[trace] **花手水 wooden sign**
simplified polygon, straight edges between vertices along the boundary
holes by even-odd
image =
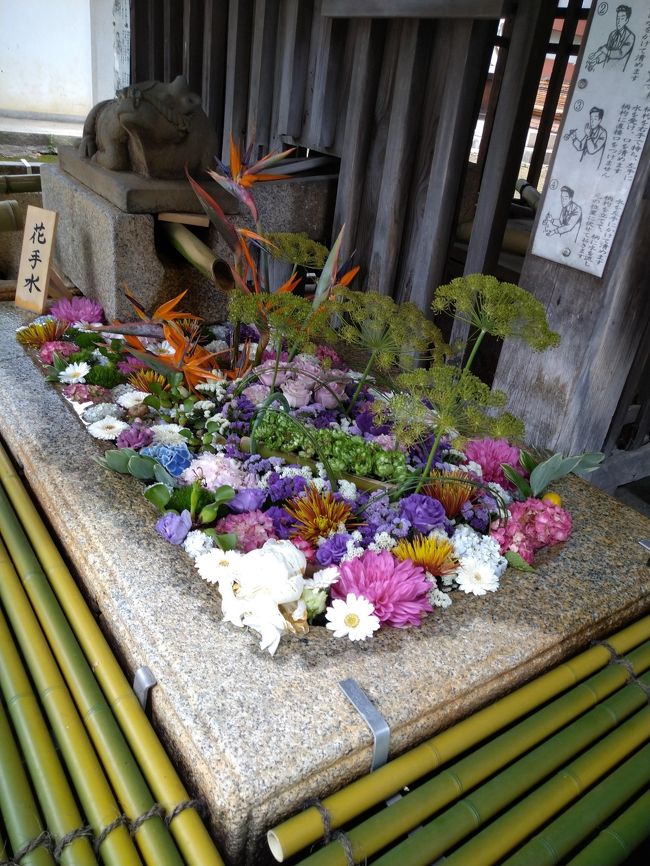
[[[16,289],[15,303],[18,306],[40,314],[44,311],[47,299],[52,254],[58,214],[53,211],[47,210],[30,205],[27,209],[21,256]]]

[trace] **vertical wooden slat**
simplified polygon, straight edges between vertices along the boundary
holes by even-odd
[[[243,143],[247,129],[247,111],[249,87],[251,41],[252,27],[253,0],[229,0],[228,15],[227,57],[224,105],[223,138],[222,152],[224,161],[228,162],[229,144],[231,134],[236,142]]]
[[[202,105],[216,131],[218,140],[222,141],[223,133],[224,101],[226,72],[228,7],[222,0],[205,0],[203,37],[202,84]]]
[[[389,122],[369,265],[367,289],[384,294],[392,294],[397,269],[410,180],[417,144],[414,133],[419,117],[419,109],[424,88],[424,73],[427,55],[430,50],[430,25],[420,20],[402,19],[397,60],[392,90]]]
[[[556,6],[555,0],[531,0],[520,5],[516,13],[493,131],[490,140],[472,232],[469,243],[464,272],[468,274],[477,272],[494,273],[507,220],[509,206],[513,193],[537,89]],[[468,333],[468,326],[456,321],[452,330],[451,339],[465,341]]]
[[[304,138],[314,148],[329,149],[333,146],[337,125],[337,113],[338,91],[348,23],[343,19],[326,18],[320,14],[321,0],[317,0],[314,11],[310,60],[314,58],[313,82],[311,98],[307,104]]]
[[[147,19],[147,80],[162,80],[164,76],[164,43],[163,18],[160,14],[159,4],[157,4],[152,0],[148,0]]]
[[[149,0],[130,0],[131,66],[131,83],[147,80],[148,75],[148,52],[147,29]]]
[[[558,105],[578,22],[582,16],[581,12],[582,0],[570,0],[565,16],[560,38],[557,46],[555,59],[537,132],[535,143],[526,180],[534,186],[538,185],[548,144]]]
[[[255,157],[259,157],[270,149],[274,75],[278,19],[279,0],[256,0],[254,10],[250,65],[250,85],[248,101],[248,110],[246,140],[247,146],[253,145],[256,149]]]
[[[495,45],[498,46],[495,68],[492,77],[488,101],[486,108],[480,145],[477,160],[480,171],[482,172],[487,154],[488,147],[494,125],[494,120],[506,66],[507,54],[507,48],[512,36],[513,17],[509,16],[504,19],[501,37],[495,38]]]
[[[424,311],[428,311],[434,289],[442,282],[450,243],[453,234],[458,196],[473,134],[475,96],[485,78],[487,49],[492,42],[496,29],[496,22],[457,20],[438,22],[427,86],[427,100],[422,112],[424,123],[419,135],[421,145],[417,161],[423,177],[408,209],[412,215],[411,230],[404,233],[404,241],[410,235],[410,245],[404,244],[403,254],[406,263],[396,289],[396,298],[414,302]],[[449,80],[454,82],[454,88],[448,85]]]
[[[163,25],[164,41],[163,74],[164,80],[168,82],[173,80],[177,75],[182,74],[183,68],[183,0],[163,0]]]
[[[202,77],[202,52],[203,10],[203,0],[184,0],[183,13],[183,73],[188,82],[191,90],[197,93],[201,93]]]
[[[312,0],[282,0],[279,19],[278,34],[279,68],[276,64],[277,85],[273,95],[277,105],[274,109],[273,147],[282,146],[282,136],[299,137],[302,127],[313,4]]]

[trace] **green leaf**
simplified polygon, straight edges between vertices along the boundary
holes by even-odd
[[[519,461],[521,465],[526,471],[529,475],[535,468],[538,464],[538,461],[532,454],[521,449]]]
[[[230,485],[222,485],[213,492],[213,502],[220,505],[229,502],[235,495],[235,491]]]
[[[160,398],[152,394],[143,399],[143,403],[147,406],[154,409],[158,410],[160,407]],[[151,383],[156,385],[157,389],[161,387],[156,383]]]
[[[510,566],[518,570],[529,572],[535,572],[535,569],[530,565],[517,553],[513,551],[507,551],[504,555]]]
[[[129,473],[129,462],[132,457],[136,455],[135,451],[128,448],[107,451],[104,456],[104,462],[107,468],[117,472],[125,474]]]
[[[133,455],[128,462],[128,470],[134,477],[147,481],[155,479],[155,468],[156,462],[153,458],[145,457],[138,455]]]
[[[344,233],[345,225],[343,225],[335,241],[324,265],[319,279],[316,288],[312,304],[314,309],[318,308],[322,302],[326,300],[334,279],[338,266],[338,262]]]
[[[538,496],[552,482],[563,475],[562,469],[563,459],[561,454],[557,453],[538,465],[531,474],[530,479],[530,486],[534,496]]]
[[[198,517],[198,521],[202,524],[206,524],[214,522],[217,518],[220,506],[217,502],[204,507],[201,511]]]
[[[154,466],[154,474],[155,480],[171,488],[177,487],[175,480],[162,464],[156,462]]]
[[[602,452],[589,452],[581,455],[580,463],[575,467],[574,472],[586,473],[594,471],[602,462],[605,458],[605,454]]]
[[[511,466],[508,464],[503,463],[501,466],[504,474],[507,479],[516,486],[519,491],[525,498],[529,498],[532,494],[530,485],[526,479]]]
[[[234,550],[237,542],[237,536],[233,533],[218,534],[214,529],[201,530],[211,538],[212,538],[219,548],[225,551]]]
[[[144,492],[145,498],[153,504],[158,510],[163,511],[171,498],[172,491],[163,483],[156,483],[147,488]]]

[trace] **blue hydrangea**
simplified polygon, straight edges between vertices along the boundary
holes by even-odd
[[[143,448],[139,454],[151,457],[156,460],[174,477],[180,476],[184,470],[188,468],[192,461],[193,457],[185,443],[174,445],[154,445]]]

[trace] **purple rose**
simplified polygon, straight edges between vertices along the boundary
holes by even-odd
[[[185,539],[191,529],[192,523],[189,510],[183,510],[180,516],[172,512],[168,512],[161,517],[156,524],[155,529],[161,536],[174,545],[180,545]]]
[[[326,540],[323,544],[318,547],[316,554],[316,559],[322,566],[326,567],[339,563],[347,551],[347,544],[351,537],[348,533],[336,533]]]
[[[267,496],[267,491],[259,488],[245,488],[238,491],[232,499],[227,503],[229,508],[236,513],[243,513],[260,509]]]
[[[445,522],[445,510],[439,501],[429,496],[414,493],[400,501],[400,514],[410,522],[414,529],[422,533],[427,533],[437,527],[443,527]]]
[[[283,394],[287,402],[291,408],[299,408],[308,404],[311,400],[312,390],[309,384],[306,384],[301,380],[297,379],[283,382],[280,387]]]

